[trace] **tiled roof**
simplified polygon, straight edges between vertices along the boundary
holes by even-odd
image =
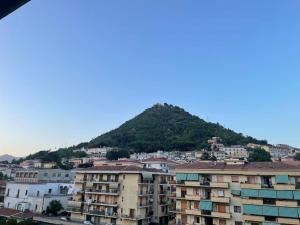
[[[177,164],[177,162],[176,162],[164,157],[153,157],[145,159],[141,162],[143,163],[152,162],[160,162]]]
[[[7,180],[0,180],[0,187],[3,186],[1,187],[6,186]]]
[[[129,165],[102,165],[104,166],[99,166],[83,169],[80,171],[116,171],[133,172],[162,172],[161,170],[149,168],[142,168],[137,166]]]
[[[299,171],[300,173],[300,163],[296,162],[250,162],[243,164],[231,164],[224,162],[192,162],[194,163],[189,163],[180,165],[175,168],[176,169],[180,170],[181,169],[192,169],[213,170],[234,170],[255,171],[259,170],[270,171]]]
[[[0,217],[6,217],[23,218],[32,218],[34,214],[35,213],[29,212],[22,212],[14,209],[6,208],[0,208]]]

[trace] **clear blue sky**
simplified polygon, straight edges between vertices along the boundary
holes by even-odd
[[[285,143],[300,147],[300,74],[300,1],[239,1],[191,1],[174,0],[154,1],[132,0],[128,1],[70,0],[32,0],[32,1],[0,21],[0,153],[8,153],[20,156],[39,150],[71,145],[88,140],[119,125],[157,102],[165,102],[177,105],[202,118],[214,122],[219,122],[225,126],[240,132],[259,138],[266,139],[271,143]]]

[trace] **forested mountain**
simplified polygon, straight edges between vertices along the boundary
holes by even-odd
[[[267,144],[265,140],[258,140],[233,131],[224,127],[219,124],[207,122],[187,112],[182,108],[168,104],[157,104],[152,107],[147,109],[137,116],[121,125],[120,127],[104,134],[90,141],[86,146],[90,147],[109,146],[130,149],[136,152],[150,152],[158,150],[164,150],[168,151],[175,150],[188,150],[199,149],[208,147],[207,140],[216,136],[221,138],[224,144],[228,145],[239,144],[243,145],[249,143]]]

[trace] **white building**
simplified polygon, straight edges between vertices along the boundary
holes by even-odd
[[[62,204],[63,208],[66,208],[68,203],[68,199],[72,196],[73,184],[67,183],[23,183],[15,182],[11,181],[6,184],[6,187],[4,201],[4,208],[10,208],[15,209],[23,211],[28,210],[33,212],[40,213],[44,212],[47,208],[52,200],[58,200]]]
[[[211,151],[211,156],[213,156],[218,160],[223,160],[228,158],[228,156],[226,152],[222,151]]]
[[[178,164],[176,162],[163,157],[157,158],[152,157],[154,158],[149,158],[142,161],[142,164],[144,164],[144,167],[147,168],[152,168],[161,170],[165,172],[169,172],[171,168]]]
[[[235,146],[225,147],[224,147],[221,149],[220,150],[226,153],[229,159],[230,158],[248,158],[249,156],[249,154],[247,150],[243,147],[238,145],[233,145]]]

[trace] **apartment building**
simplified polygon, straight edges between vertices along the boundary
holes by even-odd
[[[233,145],[235,146],[225,147],[221,148],[220,150],[226,153],[229,159],[230,158],[248,158],[249,155],[247,150],[243,147],[238,145]]]
[[[275,225],[300,224],[300,163],[268,162],[253,163],[233,162],[196,162],[188,164],[176,168],[176,224],[183,224],[206,225]]]
[[[171,198],[175,190],[174,185],[173,177],[169,174],[156,169],[148,169],[133,165],[105,165],[96,167],[89,168],[76,172],[75,187],[78,191],[73,196],[72,202],[70,200],[68,210],[70,213],[72,221],[90,221],[94,224],[109,224],[140,225],[152,223],[155,224],[167,224],[170,219],[174,218],[174,214],[169,213],[169,206],[175,208],[175,200]]]
[[[54,169],[24,169],[22,170],[17,170],[15,176],[14,180],[17,182],[35,183],[48,182],[70,182],[74,180],[75,175],[75,171],[70,170]]]
[[[6,188],[4,200],[4,207],[21,211],[29,211],[37,213],[41,213],[45,212],[51,201],[58,200],[62,204],[63,208],[67,208],[68,204],[68,200],[72,197],[73,184],[65,183],[31,183],[10,181],[6,183]]]
[[[0,180],[0,208],[4,206],[4,200],[6,185],[7,181],[5,180]]]

